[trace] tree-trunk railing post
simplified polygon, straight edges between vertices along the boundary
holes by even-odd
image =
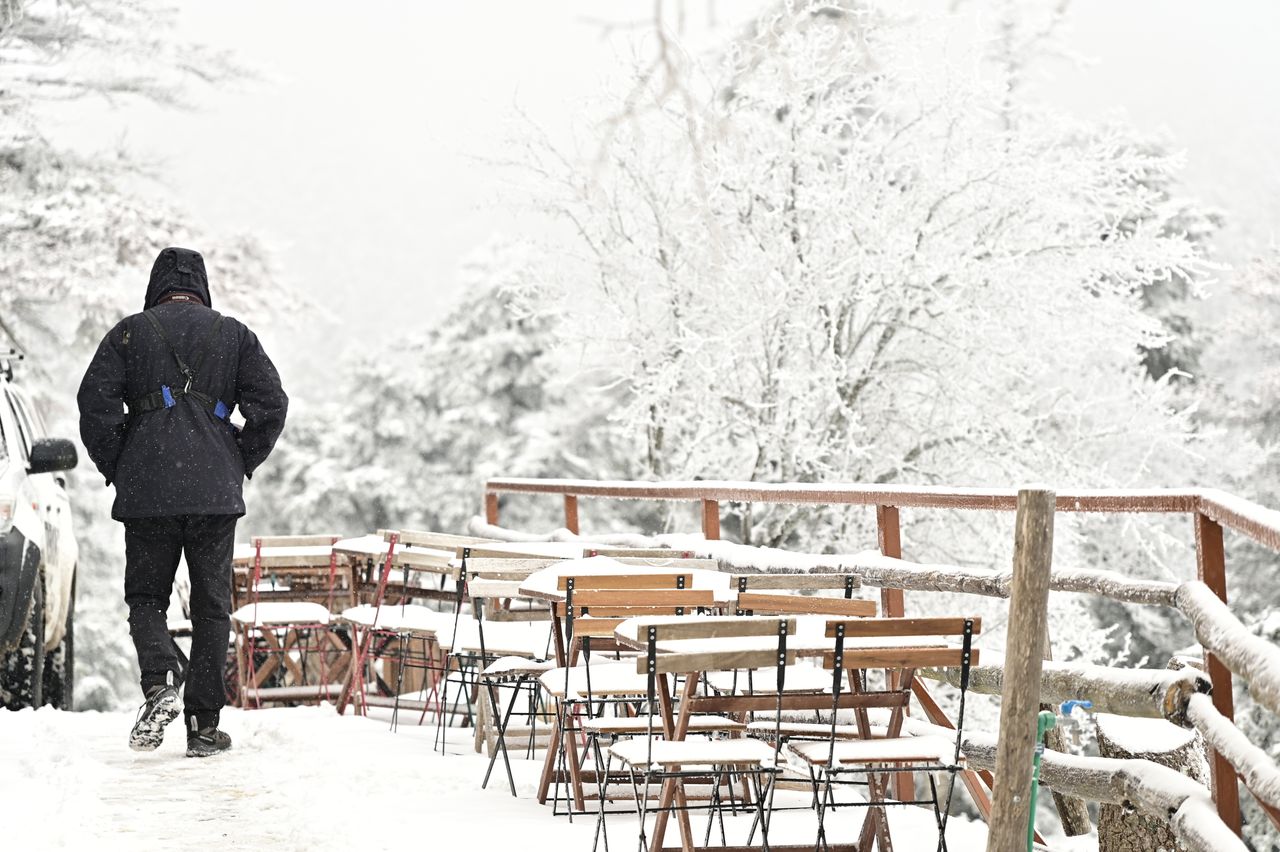
[[[564,495],[564,510],[565,528],[575,534],[579,534],[578,501],[577,495]]]
[[[1011,852],[1026,847],[1030,817],[1030,792],[1037,723],[1052,558],[1055,493],[1046,489],[1023,489],[1018,492],[1015,548],[1006,647],[1019,652],[1006,656],[993,793],[987,852]]]
[[[1203,582],[1226,604],[1227,600],[1225,558],[1222,526],[1197,510],[1195,517],[1197,567],[1198,579]],[[1236,771],[1224,756],[1210,748],[1208,755],[1213,795],[1221,820],[1239,836],[1242,829],[1239,790]],[[1212,685],[1212,697],[1215,708],[1226,718],[1234,721],[1232,673],[1214,654],[1204,653],[1206,669]]]
[[[497,525],[499,521],[499,495],[495,492],[486,492],[484,497],[486,522],[491,525]]]
[[[893,506],[876,505],[876,514],[879,549],[882,555],[894,558],[901,558],[902,554],[899,509]],[[881,612],[884,617],[905,617],[904,590],[884,587],[881,591]],[[914,777],[912,773],[905,772],[894,774],[895,793],[900,800],[914,800]],[[897,689],[901,687],[900,673],[892,671],[889,677],[889,685],[891,689]]]
[[[707,540],[720,540],[720,521],[719,504],[717,500],[709,499],[702,499],[702,528],[704,536]]]

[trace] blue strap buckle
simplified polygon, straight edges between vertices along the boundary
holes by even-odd
[[[228,419],[230,412],[227,406],[221,400],[217,400],[213,412],[218,419],[224,420]]]
[[[167,385],[161,385],[161,393],[165,409],[174,407],[175,403],[170,387]]]

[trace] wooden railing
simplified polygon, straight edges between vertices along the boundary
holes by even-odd
[[[506,478],[489,480],[485,485],[484,504],[487,523],[498,525],[500,494],[546,494],[563,496],[565,527],[573,533],[579,533],[578,504],[580,497],[700,502],[703,534],[709,539],[720,539],[720,504],[727,503],[850,505],[875,506],[881,555],[901,560],[900,508],[921,508],[1010,512],[1017,509],[1017,489],[944,488],[847,484],[773,484],[716,481],[657,482]],[[1280,513],[1214,489],[1184,489],[1176,490],[1085,490],[1056,492],[1056,512],[1188,514],[1192,519],[1197,560],[1197,576],[1224,604],[1227,600],[1227,577],[1223,530],[1229,528],[1280,553]],[[1237,767],[1210,744],[1211,789],[1220,819],[1238,834],[1242,830]],[[1206,671],[1211,682],[1213,707],[1226,719],[1235,720],[1231,670],[1216,653],[1204,651]],[[882,610],[887,617],[904,616],[903,588],[882,587]],[[1263,803],[1274,822],[1278,814]]]

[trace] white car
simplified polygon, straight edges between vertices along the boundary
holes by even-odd
[[[13,709],[48,704],[70,710],[73,696],[73,632],[75,576],[78,554],[64,472],[76,466],[77,453],[72,441],[47,437],[44,425],[29,396],[13,382],[13,356],[0,353],[0,706]]]

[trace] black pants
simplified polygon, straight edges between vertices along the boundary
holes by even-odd
[[[129,624],[139,663],[143,692],[155,684],[164,684],[172,672],[174,684],[184,683],[185,716],[200,716],[201,726],[217,722],[218,711],[225,705],[224,673],[228,650],[235,515],[190,515],[125,520],[126,558],[125,599],[129,609]],[[168,632],[166,616],[177,566],[184,552],[191,582],[190,605],[192,639],[189,663]]]

